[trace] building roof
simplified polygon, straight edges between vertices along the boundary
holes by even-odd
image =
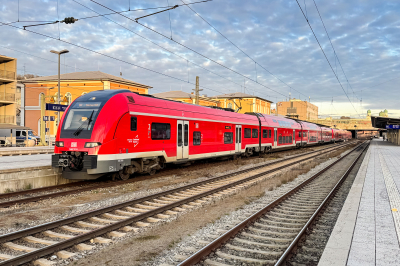
[[[225,98],[232,99],[249,98],[255,98],[272,103],[272,101],[267,100],[263,98],[253,95],[240,92],[234,92],[236,93],[231,93],[214,96],[212,98],[224,99]]]
[[[63,74],[60,75],[60,80],[92,80],[111,81],[133,86],[148,89],[153,87],[146,85],[138,83],[116,76],[99,71],[86,71],[84,72],[75,72]],[[51,76],[38,77],[24,80],[23,79],[22,83],[35,83],[53,81],[58,81],[58,75],[53,75]]]
[[[372,126],[376,128],[381,128],[385,129],[386,127],[386,125],[400,125],[400,118],[393,118],[377,116],[371,116],[371,118]]]
[[[152,94],[154,96],[160,98],[194,98],[195,96],[196,95],[192,94],[182,91],[166,91],[168,92],[164,92]]]
[[[32,130],[28,127],[27,127],[11,124],[0,124],[0,129],[11,129],[26,130]]]
[[[182,91],[167,91],[169,92],[164,92],[152,94],[154,96],[159,98],[178,99],[185,98],[194,99],[196,95]],[[216,101],[212,99],[204,96],[200,96],[200,99],[205,100],[212,101],[210,102],[214,102]]]

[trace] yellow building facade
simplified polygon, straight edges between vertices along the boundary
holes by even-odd
[[[218,101],[218,107],[225,108],[230,108],[240,113],[252,112],[265,114],[270,115],[271,113],[271,106],[272,102],[268,100],[253,95],[247,94],[240,92],[235,92],[237,93],[232,93],[214,96],[212,98]]]
[[[284,101],[276,103],[276,114],[291,117],[302,120],[313,120],[318,119],[318,108],[316,105],[312,104],[309,102],[293,98],[288,101]]]
[[[17,59],[1,55],[0,56],[0,124],[16,124],[16,116],[18,107],[17,104],[17,98],[18,98],[16,89],[17,81],[16,79]]]
[[[60,92],[61,104],[68,105],[77,98],[86,93],[99,90],[121,89],[125,89],[142,94],[148,94],[148,90],[152,87],[98,71],[89,71],[87,72],[78,72],[63,74],[60,77]],[[50,103],[57,104],[58,90],[58,75],[41,77],[24,80],[25,90],[25,125],[39,134],[40,128],[40,108],[41,104],[40,99],[41,95],[45,95],[46,99],[46,103]],[[55,121],[45,122],[47,130],[46,137],[54,137],[57,131],[58,122],[57,119],[57,112],[51,111],[46,111],[46,116],[51,116],[55,117]],[[64,114],[61,112],[60,117]]]
[[[196,103],[195,95],[191,93],[187,93],[182,91],[167,91],[169,92],[156,93],[152,95],[159,98],[161,98],[168,99],[187,103],[194,104]],[[204,96],[199,96],[199,105],[204,106],[218,106],[218,101],[215,100],[207,97],[203,95]]]

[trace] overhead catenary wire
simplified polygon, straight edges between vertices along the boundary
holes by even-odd
[[[317,42],[329,65],[337,80],[339,84],[349,101],[353,108],[359,116],[360,116],[357,111],[350,99],[343,87],[343,86],[340,81],[329,60],[322,47],[311,25],[300,4],[298,0],[296,0],[301,11],[309,26]]]
[[[349,81],[348,80],[346,73],[345,73],[341,63],[337,55],[336,51],[334,47],[331,39],[329,35],[324,22],[320,13],[317,5],[315,1],[316,0],[313,0],[315,6],[326,33],[331,45],[334,52],[335,58],[335,65],[336,63],[336,58],[340,66],[348,84],[353,92],[354,94],[354,91]]]
[[[184,60],[186,60],[187,64],[188,72],[188,82],[189,80],[189,62],[194,65],[206,71],[226,80],[235,84],[239,86],[241,86],[242,85],[234,81],[204,67],[191,61],[184,57],[164,47],[145,37],[135,32],[121,24],[107,17],[105,16],[107,15],[102,15],[103,17],[121,27],[131,32],[137,36],[142,38],[147,41],[172,54]],[[78,4],[98,14],[100,14],[98,12],[75,0],[71,0]]]
[[[271,75],[282,83],[284,84],[291,89],[295,90],[296,91],[304,96],[308,97],[308,96],[295,89],[279,78],[266,68],[259,63],[252,57],[239,47],[222,33],[217,29],[209,22],[204,18],[201,15],[188,5],[186,6],[193,12],[206,23],[224,38],[240,51],[245,55],[251,60],[255,63],[256,67],[258,65]],[[182,0],[180,1],[184,3],[186,3]],[[257,74],[257,69],[256,71],[256,76]]]
[[[194,85],[196,85],[195,83],[189,82],[186,81],[180,78],[165,74],[158,71],[141,66],[122,59],[117,58],[107,54],[96,51],[91,49],[71,42],[56,38],[52,36],[42,33],[41,33],[26,29],[25,31],[38,35],[55,40],[68,44],[99,55],[130,65],[140,68],[147,71],[155,73],[159,75],[163,76],[180,81]],[[205,89],[220,93],[221,92],[204,86],[199,86]],[[24,29],[14,25],[7,25],[7,26],[22,30]],[[0,21],[1,24],[6,25],[4,22]]]
[[[208,60],[226,69],[243,77],[272,91],[283,96],[285,96],[285,95],[265,85],[255,81],[255,80],[237,71],[222,64],[218,62],[187,46],[173,39],[171,39],[167,36],[137,21],[126,16],[121,14],[118,14],[132,21],[157,34],[179,45]],[[116,12],[116,11],[108,7],[93,0],[89,0],[111,11]]]

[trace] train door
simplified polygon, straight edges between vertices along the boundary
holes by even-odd
[[[293,131],[292,144],[296,144],[296,133],[294,129]]]
[[[188,153],[189,145],[189,123],[188,121],[178,120],[177,123],[177,160],[182,159],[188,159],[188,157],[189,151]]]
[[[277,128],[274,128],[274,147],[277,147]]]
[[[235,152],[241,152],[241,146],[242,126],[240,125],[236,125],[236,135],[235,148]]]

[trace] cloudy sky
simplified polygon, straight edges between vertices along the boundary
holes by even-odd
[[[190,92],[194,87],[195,77],[199,75],[203,93],[209,96],[240,91],[256,95],[277,102],[291,97],[305,99],[311,98],[311,102],[318,106],[320,115],[348,115],[354,117],[365,116],[367,108],[375,114],[386,108],[393,117],[400,116],[398,85],[400,81],[399,45],[400,41],[400,1],[345,0],[299,0],[302,11],[296,1],[286,0],[228,0],[215,0],[203,3],[184,6],[139,20],[144,26],[135,22],[135,18],[163,10],[168,6],[184,4],[181,0],[156,0],[152,1],[136,0],[46,0],[22,0],[16,1],[0,0],[0,22],[12,24],[0,26],[0,54],[18,58],[18,74],[29,73],[43,76],[57,74],[56,55],[49,53],[51,49],[68,49],[70,53],[62,57],[62,73],[98,70],[118,76],[121,71],[124,78],[152,86],[152,93],[174,90]],[[63,19],[71,16],[80,20],[70,26],[62,23],[27,28],[23,31],[22,26]],[[330,63],[326,59],[303,15],[302,10],[309,21]],[[316,4],[336,52],[336,57],[317,10]],[[115,12],[127,12],[102,16]],[[213,29],[209,24],[216,28],[220,33]]]

